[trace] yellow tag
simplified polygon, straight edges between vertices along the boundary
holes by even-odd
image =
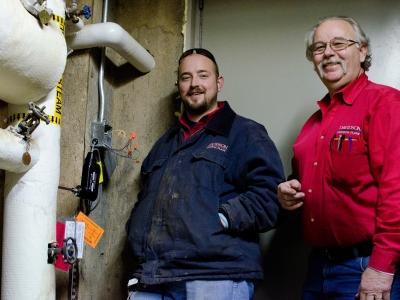
[[[85,230],[84,239],[87,244],[93,248],[95,248],[97,245],[104,232],[104,230],[92,220],[82,212],[79,212],[75,219],[78,221],[81,221],[85,223]]]
[[[101,160],[99,161],[97,161],[98,166],[99,164],[100,169],[99,180],[99,184],[102,184],[104,180],[103,175],[103,169]]]

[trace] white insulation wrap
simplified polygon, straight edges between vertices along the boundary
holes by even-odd
[[[24,104],[30,101],[36,101],[46,96],[56,84],[62,75],[65,67],[67,52],[65,39],[56,22],[50,22],[48,26],[40,26],[38,20],[29,13],[23,6],[20,0],[1,0],[0,17],[0,99],[12,104]],[[47,1],[49,8],[50,6],[57,15],[65,16],[64,10],[57,9],[61,4],[54,4],[56,8],[51,7],[50,2],[57,2],[53,0],[54,1]],[[64,1],[58,0],[59,3]]]
[[[47,125],[42,121],[32,135],[32,139],[39,149],[39,158],[36,164],[26,172],[18,174],[7,171],[5,181],[5,191],[3,236],[1,300],[55,300],[55,273],[54,266],[47,263],[47,253],[48,243],[56,240],[56,212],[60,165],[60,125],[56,121]],[[61,77],[66,62],[66,47],[62,37],[62,33],[57,23],[49,23],[48,27],[41,28],[37,20],[27,13],[22,12],[19,0],[2,1],[2,8],[0,12],[0,98],[10,103],[7,109],[10,115],[27,112],[28,106],[18,104],[40,97],[43,93],[48,94],[35,103],[40,107],[46,106],[44,113],[61,118],[61,96],[60,85],[56,86]],[[64,18],[65,14],[65,2],[61,0],[47,0],[47,5],[55,14]]]
[[[66,35],[68,47],[75,50],[96,47],[109,47],[113,49],[123,57],[131,64],[140,71],[145,73],[151,71],[155,66],[155,61],[151,54],[145,49],[126,31],[118,24],[110,22],[86,25],[80,30]]]
[[[60,126],[52,124],[47,125],[42,121],[32,135],[32,140],[36,141],[40,150],[39,160],[28,172],[20,174],[6,172],[3,235],[3,247],[1,296],[3,300],[24,299],[33,299],[42,300],[55,299],[55,277],[54,266],[47,263],[47,243],[56,240],[55,230],[56,222],[57,191],[59,180],[60,148]],[[55,93],[50,93],[46,100],[36,103],[41,106],[53,107]],[[26,110],[26,106],[9,105],[9,113],[18,112]]]
[[[8,129],[0,129],[0,169],[16,173],[26,172],[28,170],[38,161],[39,155],[39,150],[37,145],[35,141],[31,142],[27,147],[27,142],[23,140],[22,136],[15,133]],[[23,159],[24,155],[29,157],[29,160]]]

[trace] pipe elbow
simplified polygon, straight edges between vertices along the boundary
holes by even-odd
[[[146,73],[152,70],[155,66],[155,62],[153,56],[144,48],[124,29],[118,24],[111,22],[105,22],[107,23],[90,24],[85,26],[79,31],[71,33],[66,36],[67,43],[70,48],[75,50],[96,47],[109,47],[113,49],[141,72]]]
[[[129,35],[120,25],[112,22],[107,22],[105,23],[101,23],[97,24],[103,33],[104,34],[106,46],[107,46],[118,49],[124,42],[124,39],[127,39],[126,35]]]

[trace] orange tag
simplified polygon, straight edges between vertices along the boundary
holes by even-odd
[[[82,212],[79,212],[75,219],[78,221],[81,221],[85,223],[85,230],[84,239],[87,244],[93,248],[95,248],[97,245],[104,232],[104,230],[92,220]]]

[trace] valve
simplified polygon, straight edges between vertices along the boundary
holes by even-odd
[[[66,10],[66,18],[70,20],[72,20],[73,23],[78,23],[79,21],[79,17],[82,16],[86,19],[89,19],[92,15],[91,9],[89,5],[83,5],[81,9],[78,9],[77,3],[75,2],[73,2],[70,7],[69,6]]]
[[[76,242],[74,238],[70,237],[65,239],[64,240],[64,246],[60,248],[57,242],[52,242],[48,244],[48,258],[47,260],[48,264],[54,264],[57,259],[58,255],[62,254],[64,262],[69,263],[67,264],[73,265],[77,260],[77,256],[78,250]]]
[[[89,19],[92,15],[90,6],[86,5],[84,5],[82,9],[82,15],[87,19]]]

